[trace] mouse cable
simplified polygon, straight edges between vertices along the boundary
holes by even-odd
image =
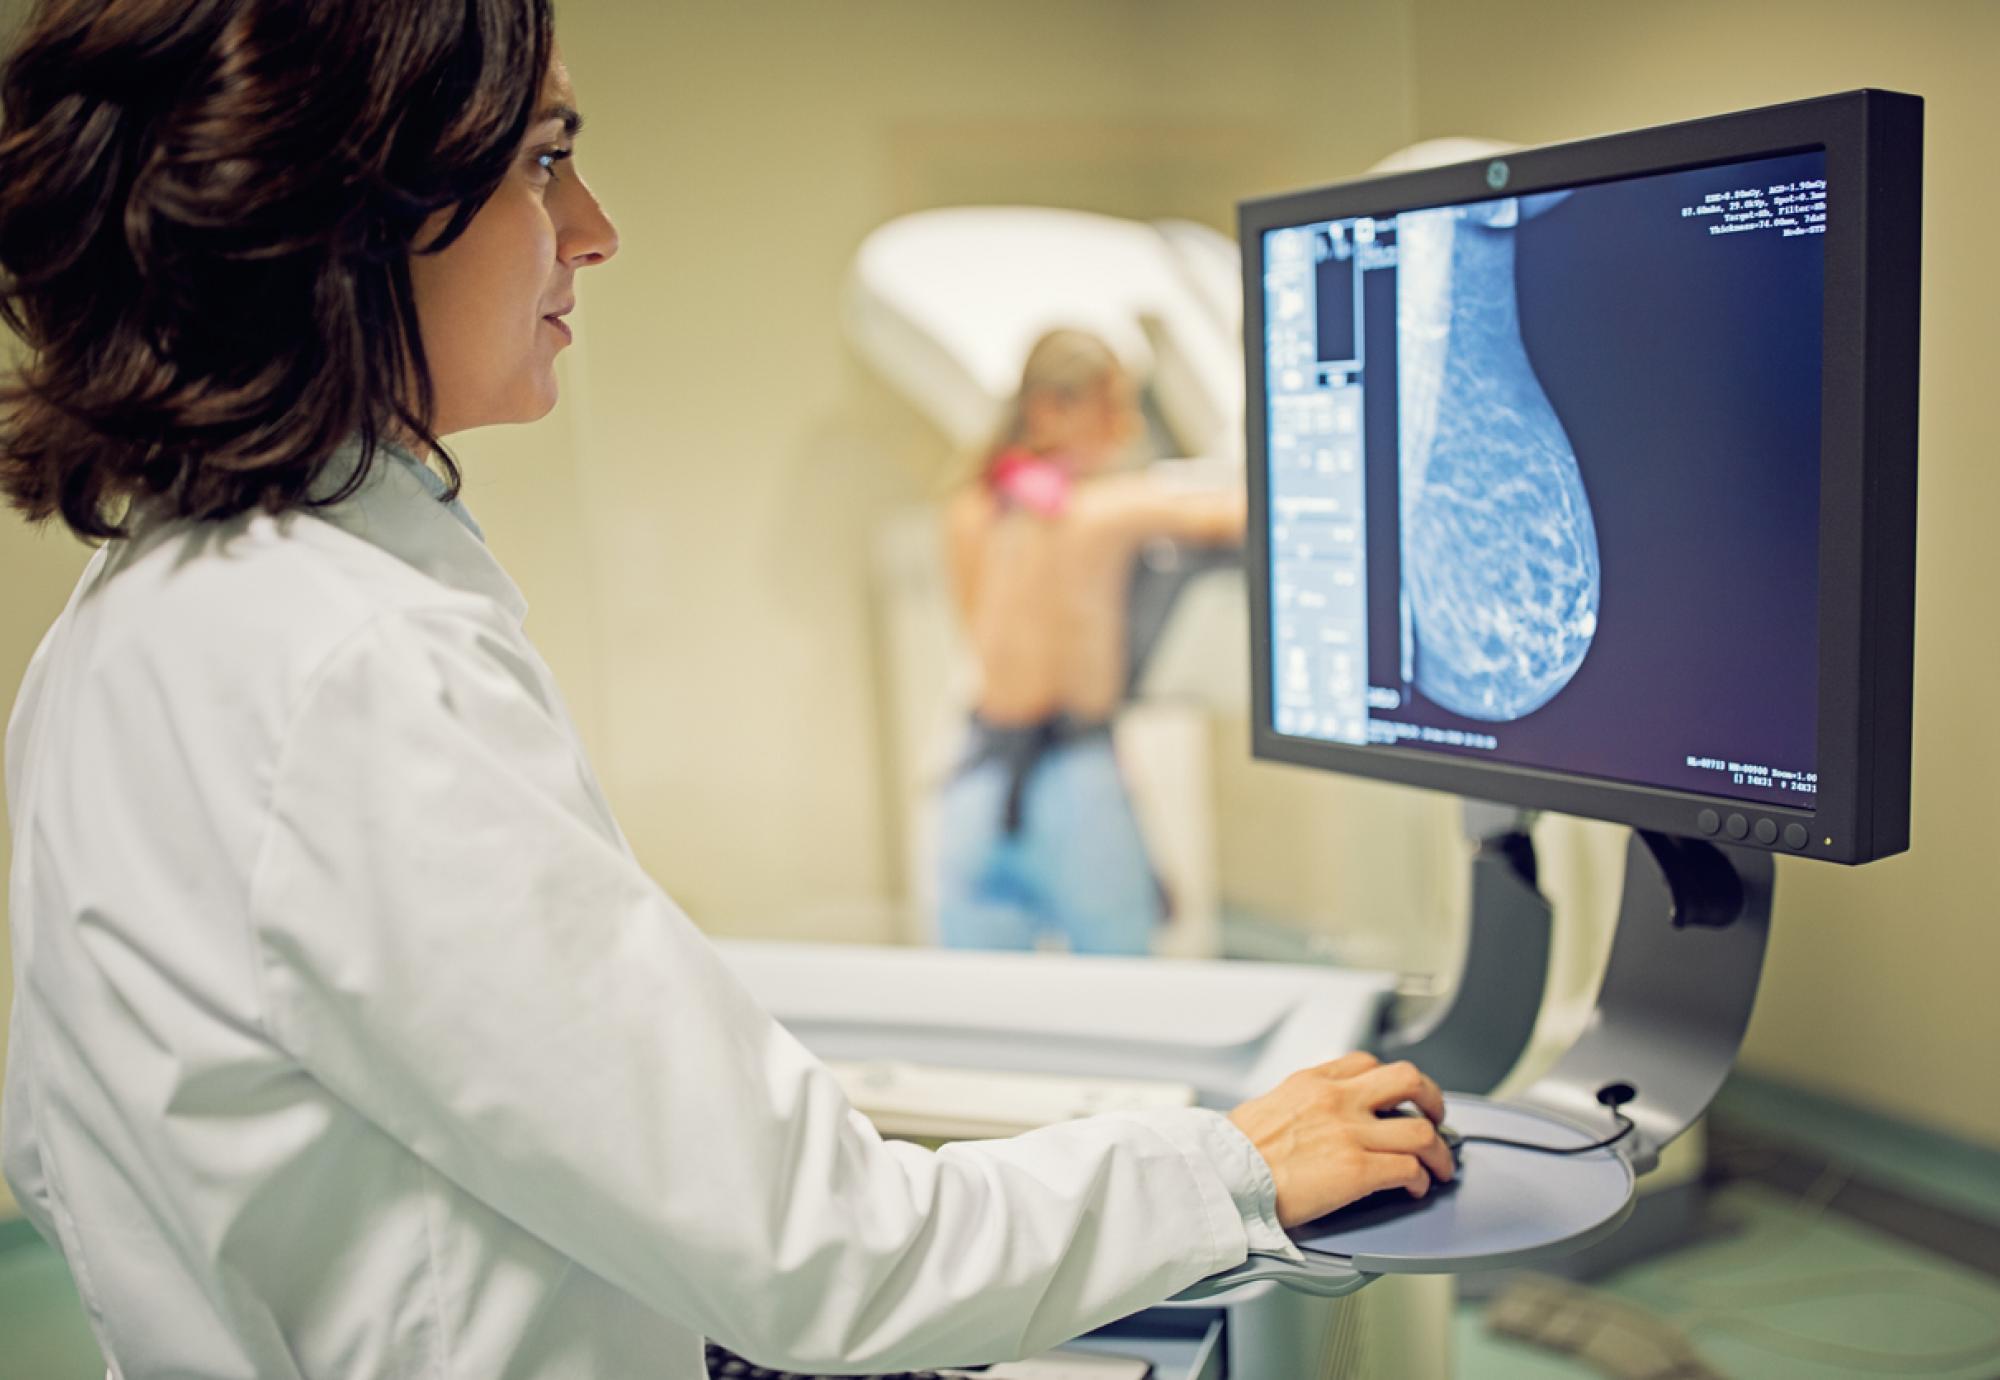
[[[1565,1147],[1478,1134],[1461,1136],[1460,1144],[1483,1143],[1560,1156],[1576,1155],[1611,1147],[1635,1130],[1635,1123],[1623,1114],[1621,1107],[1636,1098],[1639,1092],[1631,1083],[1614,1080],[1597,1089],[1596,1100],[1608,1110],[1619,1124],[1619,1129],[1611,1136],[1588,1144]]]

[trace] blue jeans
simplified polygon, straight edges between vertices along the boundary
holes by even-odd
[[[1018,831],[1005,827],[1013,768],[1007,760],[977,758],[942,787],[939,804],[939,942],[946,947],[1027,950],[1044,936],[1060,936],[1073,953],[1146,954],[1161,914],[1160,893],[1132,805],[1118,770],[1108,732],[1099,732],[1048,747],[1034,762],[1021,787]]]

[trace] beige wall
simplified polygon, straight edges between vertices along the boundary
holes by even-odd
[[[1556,140],[1871,85],[1915,92],[1927,100],[1919,585],[1913,847],[1908,855],[1856,870],[1781,861],[1772,949],[1745,1056],[1746,1066],[2000,1145],[1999,1006],[2000,924],[1989,823],[2000,769],[2000,719],[1993,714],[1991,687],[2000,674],[1993,596],[2000,583],[1992,529],[2000,504],[1993,403],[1994,323],[2000,319],[2000,275],[1993,269],[2000,186],[1990,167],[2000,118],[2000,6],[1981,0],[1888,6],[1835,0],[1619,5],[1567,0],[1493,6],[1472,0],[1415,0],[1415,120],[1420,135],[1474,134],[1530,142]]]
[[[845,268],[864,234],[898,212],[957,202],[1050,202],[1134,215],[1187,215],[1226,225],[1239,195],[1362,167],[1408,134],[1402,5],[1261,4],[1229,19],[1199,2],[1019,3],[989,8],[899,0],[832,6],[776,0],[665,7],[573,0],[563,9],[563,40],[589,120],[583,164],[621,223],[621,259],[585,281],[575,375],[588,373],[573,474],[590,598],[573,605],[538,597],[537,621],[595,618],[594,660],[557,669],[598,707],[597,756],[628,832],[652,871],[712,930],[891,938],[899,880],[865,580],[867,544],[885,513],[929,493],[947,453],[940,439],[870,377],[842,343],[837,316]],[[542,539],[511,529],[494,534],[503,555]],[[1331,89],[1345,92],[1342,110],[1302,119]],[[1282,57],[1304,49],[1323,55],[1318,68]]]

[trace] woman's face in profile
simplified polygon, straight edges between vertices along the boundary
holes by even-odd
[[[541,102],[513,167],[461,236],[441,252],[412,256],[411,277],[418,319],[434,387],[433,431],[440,436],[490,424],[531,421],[546,415],[557,399],[554,358],[572,337],[565,315],[574,306],[576,270],[608,260],[617,248],[616,230],[570,160],[579,121],[567,72],[559,57],[552,64]],[[425,243],[449,218],[441,213],[425,225],[417,243]]]

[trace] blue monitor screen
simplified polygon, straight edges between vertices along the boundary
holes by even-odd
[[[1346,744],[1377,744],[1810,810],[1816,788],[1818,551],[1825,153],[1814,151],[1518,196],[1278,228],[1262,239],[1273,725],[1280,734]]]

